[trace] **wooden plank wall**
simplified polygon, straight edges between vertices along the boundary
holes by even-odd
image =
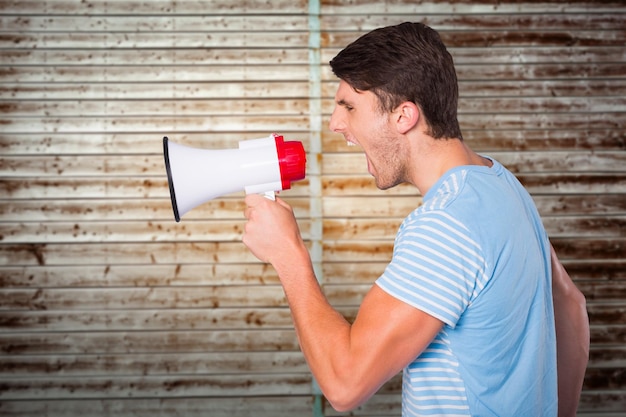
[[[279,416],[310,415],[312,406],[312,379],[299,351],[281,289],[273,271],[255,260],[239,240],[243,224],[243,195],[216,200],[189,214],[177,225],[173,219],[162,156],[162,135],[168,135],[175,142],[205,148],[236,148],[238,140],[264,137],[275,131],[308,144],[309,119],[308,8],[306,1],[273,1],[271,10],[262,1],[58,1],[2,1],[0,44],[2,111],[2,189],[0,235],[1,290],[0,295],[0,415],[61,416],[97,415],[140,416]],[[309,201],[307,181],[294,187],[288,195],[297,208],[306,233]]]
[[[23,1],[0,1],[0,415],[29,416],[125,415],[246,416],[338,415],[326,404],[316,409],[314,384],[297,346],[283,295],[273,270],[257,262],[241,244],[242,194],[217,199],[189,213],[179,225],[173,221],[162,160],[161,137],[165,134],[178,143],[212,149],[236,147],[238,140],[262,137],[274,131],[303,142],[309,153],[309,176],[283,195],[295,208],[328,296],[350,318],[362,296],[389,260],[395,231],[400,221],[421,199],[409,186],[380,193],[367,175],[363,156],[327,129],[336,82],[326,64],[341,47],[373,27],[419,19],[439,30],[455,58],[461,89],[460,118],[466,140],[478,151],[490,154],[513,169],[534,196],[558,254],[587,297],[592,329],[592,350],[579,415],[626,416],[626,152],[626,5],[621,1],[373,1],[236,0],[190,1],[79,0]],[[399,379],[395,378],[353,415],[400,416]]]

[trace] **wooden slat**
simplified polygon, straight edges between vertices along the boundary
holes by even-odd
[[[243,28],[252,28],[256,31],[280,31],[285,32],[302,30],[308,23],[305,17],[288,15],[271,21],[266,16],[244,15],[233,15],[226,19],[222,16],[204,14],[195,16],[170,14],[159,16],[116,16],[112,17],[81,15],[68,16],[60,15],[53,18],[38,15],[32,15],[27,18],[17,15],[0,17],[0,32],[9,32],[18,30],[68,32],[80,31],[85,32],[98,32],[104,30],[115,32],[125,32],[130,28],[142,32],[152,32],[165,31],[169,33],[185,31],[212,32],[239,31]],[[451,15],[441,14],[420,16],[420,21],[441,31],[456,30],[565,30],[577,30],[581,28],[601,28],[605,30],[619,30],[623,28],[626,18],[623,14],[570,13],[566,14],[502,14],[492,13],[483,15],[479,14],[467,14]],[[321,16],[322,30],[329,32],[342,31],[347,27],[358,27],[360,31],[369,31],[381,26],[397,24],[410,20],[411,15],[395,15],[370,13],[363,15],[353,12],[346,15]]]
[[[245,98],[299,98],[306,97],[308,93],[308,81],[291,81],[279,80],[272,81],[237,83],[199,82],[174,81],[159,83],[151,81],[146,81],[139,83],[87,83],[73,82],[38,83],[24,84],[7,82],[0,84],[0,92],[4,97],[22,100],[39,100],[43,98],[53,100],[66,100],[70,99],[87,100],[92,99],[99,100],[135,100],[140,99],[163,100],[168,100],[180,98],[189,99],[202,99],[206,100],[219,99],[223,100],[225,96],[229,97],[229,101]],[[619,88],[616,83],[614,88]]]
[[[287,48],[306,47],[308,39],[308,34],[301,30],[300,32],[262,31],[235,33],[224,32],[206,33],[180,32],[173,36],[168,32],[152,32],[148,33],[131,31],[121,32],[57,32],[53,31],[41,32],[4,32],[0,34],[0,47],[4,49],[13,47],[26,48],[42,47],[47,48],[79,49],[84,48],[174,48],[183,45],[190,48],[253,48],[266,47],[270,45]]]
[[[3,392],[0,398],[11,400],[63,399],[80,398],[86,399],[136,396],[146,398],[158,398],[162,392],[167,392],[169,398],[182,397],[213,396],[217,397],[229,395],[242,396],[297,395],[311,394],[311,376],[306,374],[299,375],[295,374],[257,374],[253,375],[210,375],[194,376],[190,375],[176,376],[145,377],[141,376],[112,378],[99,377],[91,377],[87,379],[48,378],[44,380],[13,379],[3,382]]]
[[[141,354],[177,352],[198,353],[208,352],[283,351],[295,351],[299,349],[294,330],[280,330],[265,329],[255,330],[172,331],[69,333],[0,333],[0,353],[16,355],[46,355],[117,354],[130,353]]]
[[[288,65],[280,66],[275,64],[271,65],[245,66],[237,65],[190,66],[179,68],[171,66],[114,66],[106,67],[106,72],[89,66],[28,66],[0,67],[0,78],[8,82],[36,83],[51,82],[60,82],[64,83],[73,82],[95,83],[104,81],[113,83],[122,82],[175,82],[179,80],[187,82],[202,82],[285,81],[285,82],[308,80],[309,70],[307,65]],[[604,72],[610,72],[612,67],[608,64],[603,66]]]
[[[589,361],[589,367],[619,367],[624,368],[626,365],[626,347],[622,345],[623,346],[593,346],[590,348]]]
[[[7,378],[44,377],[49,374],[57,373],[65,377],[90,377],[96,372],[110,375],[113,377],[135,375],[156,375],[179,374],[198,375],[231,373],[236,374],[247,374],[270,373],[273,369],[286,373],[306,373],[308,369],[302,353],[296,351],[272,352],[207,352],[197,353],[130,354],[106,354],[100,355],[88,354],[72,356],[64,355],[3,355],[0,361],[0,376]]]
[[[45,10],[39,10],[44,14],[35,14],[31,12],[27,18],[19,15],[15,9],[9,10],[10,15],[0,16],[0,32],[28,31],[81,32],[128,32],[130,27],[134,31],[150,33],[157,32],[173,33],[194,31],[199,32],[239,32],[243,29],[249,28],[256,32],[278,31],[283,32],[300,31],[309,24],[305,15],[288,15],[282,16],[278,19],[268,19],[268,15],[233,15],[225,19],[223,14],[233,9],[239,4],[231,2],[230,7],[219,10],[219,15],[206,14],[207,10],[203,14],[193,15],[176,15],[172,9],[169,13],[157,13],[143,16],[131,15],[106,16],[107,9],[103,10],[104,15],[66,15],[46,16]],[[580,24],[588,22],[593,22],[599,24],[610,25],[613,20],[605,18],[586,18],[582,17],[574,23]],[[69,1],[66,13],[75,13],[78,9],[69,7]],[[59,12],[59,5],[58,1],[54,3],[54,10]],[[213,0],[213,7],[220,7]],[[278,10],[271,10],[273,15]],[[12,6],[17,7],[18,3]]]
[[[206,417],[208,409],[213,417],[230,417],[234,415],[244,417],[292,417],[296,415],[309,415],[313,405],[313,399],[312,395],[296,396],[282,396],[278,399],[274,396],[252,396],[232,397],[228,396],[212,397],[203,395],[198,397],[176,398],[126,398],[92,399],[71,399],[65,400],[49,399],[22,401],[18,400],[14,401],[6,400],[0,401],[0,411],[5,415],[15,417],[30,417],[34,416],[59,417],[69,417],[91,415],[132,415],[136,417],[152,417],[160,415],[172,416],[178,414],[188,417]]]
[[[0,223],[0,242],[5,243],[83,243],[106,242],[129,242],[188,241],[206,240],[211,241],[240,241],[244,230],[245,220],[221,220],[189,221],[185,219],[180,225],[172,221],[156,221],[128,222],[130,221],[87,223],[78,222],[68,223],[12,223]],[[309,220],[300,220],[299,224],[302,234],[305,239],[309,237],[310,224]]]
[[[206,309],[201,307],[190,309],[184,309],[184,302],[171,308],[164,307],[160,302],[159,308],[150,310],[142,305],[140,310],[136,310],[131,306],[122,310],[116,309],[114,303],[108,304],[80,305],[69,300],[60,301],[66,309],[55,310],[54,301],[50,304],[44,301],[39,306],[50,310],[42,311],[0,311],[0,330],[10,332],[17,330],[21,332],[43,332],[50,331],[73,332],[121,331],[190,330],[255,329],[290,329],[292,325],[290,311],[285,307],[280,308],[268,307],[258,308],[264,304],[274,302],[268,299],[255,306],[253,300],[245,301],[252,307],[216,308]],[[212,293],[211,288],[199,288],[195,290],[202,293]],[[256,298],[259,299],[268,292],[262,288]],[[241,289],[230,287],[233,294],[241,293]],[[0,296],[6,301],[7,296]],[[23,309],[21,304],[17,309]],[[228,303],[228,299],[223,300]]]
[[[0,287],[5,288],[90,288],[95,291],[102,288],[137,287],[169,287],[190,286],[199,287],[207,285],[224,286],[252,286],[272,284],[279,284],[278,278],[273,268],[269,265],[260,263],[234,264],[217,263],[209,264],[178,263],[172,264],[146,264],[141,266],[110,263],[108,264],[74,265],[0,266]]]
[[[588,258],[587,257],[578,259],[569,257],[562,260],[570,276],[575,280],[579,286],[582,286],[581,280],[605,280],[604,284],[608,287],[613,284],[612,280],[617,281],[626,280],[626,263],[623,258],[619,258],[611,260],[607,260]],[[560,258],[562,258],[561,254],[558,252]]]
[[[622,300],[626,297],[626,283],[622,281],[585,281],[581,282],[577,282],[577,287],[586,295],[588,302],[603,301],[607,301],[614,302]]]
[[[0,244],[0,264],[20,266],[49,265],[86,265],[95,264],[100,265],[123,264],[131,265],[197,263],[209,264],[214,263],[244,263],[257,262],[256,258],[249,252],[241,242],[209,242],[200,240],[195,242],[151,243],[93,243],[76,245],[71,243],[63,244]]]
[[[591,239],[579,239],[553,238],[551,241],[560,258],[567,259],[585,259],[590,258],[599,260],[604,259],[608,260],[612,259],[619,260],[626,258],[626,240],[619,238]]]
[[[623,390],[624,388],[623,369],[607,368],[588,368],[586,374],[583,388],[587,390]]]
[[[33,131],[33,126],[38,126],[37,131],[41,133],[73,133],[106,132],[110,134],[125,133],[133,131],[151,132],[156,139],[179,130],[201,132],[210,130],[214,132],[255,131],[271,131],[272,127],[275,131],[305,131],[308,126],[308,118],[304,116],[290,116],[278,117],[274,115],[259,116],[255,115],[209,116],[190,116],[153,118],[149,116],[110,117],[94,119],[77,117],[41,117],[9,119],[5,118],[0,119],[0,124],[4,125],[5,132],[15,133],[29,133]]]
[[[603,417],[622,417],[626,416],[626,402],[620,390],[597,390],[585,391],[582,392],[579,405],[579,411],[581,416],[586,416],[593,417],[601,415]]]
[[[626,302],[621,302],[603,303],[599,303],[591,302],[587,303],[587,309],[590,321],[597,325],[601,324],[605,324],[609,325],[616,322],[621,323],[626,323]]]
[[[245,114],[256,115],[270,114],[293,115],[300,115],[308,113],[308,99],[294,99],[290,100],[282,99],[257,99],[252,98],[242,101],[235,100],[226,102],[222,100],[189,100],[183,99],[160,102],[152,100],[112,100],[48,101],[6,101],[1,104],[0,109],[7,114],[32,117],[36,116],[45,117],[53,115],[64,115],[71,114],[82,117],[109,117],[116,116],[120,117],[149,115],[158,116],[169,116],[183,114],[188,116]]]
[[[212,286],[208,284],[200,287],[181,286],[176,288],[154,287],[132,288],[101,288],[94,292],[92,288],[50,289],[8,289],[0,291],[1,306],[0,311],[43,310],[71,310],[80,311],[93,309],[98,310],[110,309],[114,310],[194,308],[201,309],[208,309],[222,307],[260,308],[286,306],[284,295],[281,287],[276,285],[258,286]]]
[[[4,4],[3,12],[7,14],[26,15],[51,15],[61,14],[74,16],[95,15],[132,15],[136,16],[153,15],[188,15],[212,14],[229,16],[235,14],[256,14],[265,15],[302,14],[307,12],[307,3],[303,0],[277,0],[272,3],[272,9],[268,11],[266,0],[247,0],[243,2],[233,2],[229,0],[211,0],[209,10],[206,3],[200,2],[178,2],[171,0],[152,0],[148,2],[132,2],[116,0],[89,0],[87,7],[78,7],[73,0],[55,0],[45,3],[43,8],[38,0],[7,0]]]

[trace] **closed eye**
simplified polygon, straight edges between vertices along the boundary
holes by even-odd
[[[337,104],[345,108],[346,110],[351,111],[354,109],[353,106],[348,103],[344,100],[342,99],[337,102]]]

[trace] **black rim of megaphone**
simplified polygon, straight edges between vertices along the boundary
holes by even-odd
[[[164,135],[163,140],[164,156],[170,194],[172,206],[174,213],[174,215],[176,222],[179,222],[180,220],[179,212],[177,207],[175,193],[172,174],[170,166],[168,147],[168,137]]]

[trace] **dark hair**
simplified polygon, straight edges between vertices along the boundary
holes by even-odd
[[[378,97],[383,111],[392,111],[404,101],[411,101],[420,107],[430,129],[427,133],[435,138],[457,138],[462,140],[462,136],[457,118],[458,84],[453,60],[437,32],[424,24],[407,22],[399,25],[380,28],[366,34],[349,45],[330,61],[330,65],[335,75],[357,90],[370,91]]]

